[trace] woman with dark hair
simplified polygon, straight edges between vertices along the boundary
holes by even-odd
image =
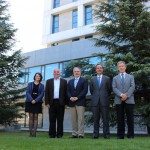
[[[42,81],[42,77],[41,73],[36,73],[34,76],[34,81],[29,83],[27,87],[26,94],[25,111],[25,112],[29,112],[29,127],[30,135],[28,136],[32,137],[36,137],[36,133],[38,122],[38,113],[42,113],[42,101],[44,94],[44,85],[40,82]]]

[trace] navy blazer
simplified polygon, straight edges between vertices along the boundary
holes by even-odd
[[[26,102],[31,102],[33,100],[32,95],[33,88],[34,82],[32,82],[28,83],[28,84],[26,92]],[[38,96],[36,99],[33,99],[37,102],[42,102],[42,100],[44,96],[44,85],[41,83],[39,83]]]
[[[87,79],[86,79],[82,77],[80,77],[76,87],[75,89],[74,84],[74,80],[76,79],[72,79],[68,82],[67,89],[67,94],[69,101],[69,105],[70,107],[74,107],[75,105],[80,106],[85,106],[86,102],[86,95],[88,91],[88,83]],[[78,97],[78,100],[75,102],[73,102],[69,99],[72,97]]]

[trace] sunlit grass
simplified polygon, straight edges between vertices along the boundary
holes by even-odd
[[[134,139],[129,139],[125,138],[124,140],[120,140],[116,139],[116,135],[111,135],[111,137],[109,140],[103,139],[102,135],[101,134],[99,139],[91,139],[92,135],[90,134],[86,134],[84,139],[72,139],[70,138],[71,134],[69,133],[65,133],[63,138],[61,139],[56,139],[58,138],[52,139],[48,138],[48,133],[46,132],[39,132],[37,133],[37,137],[35,138],[28,137],[28,132],[19,131],[17,132],[0,132],[0,150],[49,150],[150,150],[150,137],[147,135],[136,135]]]

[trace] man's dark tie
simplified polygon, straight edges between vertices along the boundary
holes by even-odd
[[[100,89],[101,79],[101,78],[99,76],[97,80],[98,80],[98,86]]]
[[[124,86],[125,81],[123,72],[121,75],[121,81]]]

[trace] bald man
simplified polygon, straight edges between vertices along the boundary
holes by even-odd
[[[58,69],[54,69],[54,78],[47,80],[46,84],[45,95],[45,104],[46,106],[49,110],[49,124],[50,122],[49,129],[49,137],[52,138],[56,138],[54,137],[61,138],[62,138],[63,134],[63,126],[64,114],[65,106],[67,102],[67,96],[66,98],[67,88],[67,81],[64,79],[60,78],[60,70]],[[57,126],[57,130],[56,131],[56,126]],[[57,125],[56,124],[57,122]]]

